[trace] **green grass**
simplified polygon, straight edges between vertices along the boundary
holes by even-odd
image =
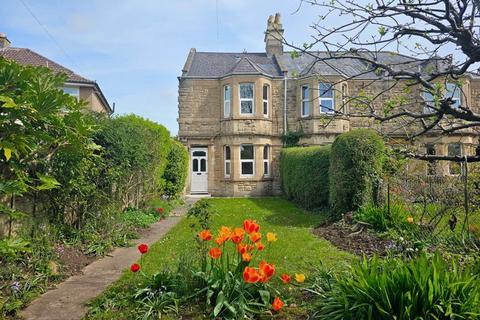
[[[325,221],[327,215],[316,213],[311,213],[297,207],[290,202],[279,198],[234,198],[232,199],[208,199],[215,213],[212,217],[212,230],[217,230],[221,225],[232,226],[241,226],[244,219],[255,219],[260,225],[260,230],[265,237],[266,232],[277,233],[278,241],[264,253],[264,257],[270,262],[276,265],[278,274],[283,272],[307,274],[320,264],[327,267],[344,268],[348,263],[353,261],[355,257],[338,249],[325,240],[315,237],[310,230]],[[193,222],[193,218],[184,218],[163,238],[154,244],[150,249],[149,253],[144,256],[142,263],[142,270],[147,274],[152,274],[164,268],[175,266],[182,256],[195,256],[197,252],[194,238],[195,234],[190,227]],[[103,305],[102,310],[107,304],[112,309],[118,310],[121,314],[115,313],[116,319],[122,319],[122,310],[129,308],[128,303],[116,300],[126,293],[137,280],[134,274],[127,270],[118,282],[114,284],[94,302],[93,307]],[[107,319],[110,314],[100,312],[95,314],[94,319]]]

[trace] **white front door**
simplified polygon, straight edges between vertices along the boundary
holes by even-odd
[[[208,165],[207,161],[208,157],[208,152],[207,148],[192,148],[191,153],[191,193],[208,193]]]

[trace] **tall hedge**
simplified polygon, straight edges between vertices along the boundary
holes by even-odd
[[[363,205],[373,201],[375,196],[376,190],[381,173],[385,146],[382,139],[373,130],[367,129],[358,129],[342,134],[337,137],[332,146],[330,161],[330,203],[334,211],[338,216],[343,213],[357,209]]]
[[[188,153],[185,147],[178,141],[172,140],[170,151],[167,157],[167,164],[163,174],[164,184],[164,194],[170,197],[175,197],[179,195],[183,190],[185,185],[185,181],[187,176],[189,160]]]
[[[327,206],[329,198],[329,169],[330,163],[329,161],[331,149],[329,145],[322,147],[295,147],[282,150],[281,159],[281,178],[283,191],[286,197],[304,207],[311,208]]]

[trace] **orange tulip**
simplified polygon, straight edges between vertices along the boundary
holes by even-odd
[[[251,252],[252,250],[253,252],[254,246],[252,244],[248,244],[247,247],[247,251]]]
[[[263,242],[256,242],[255,245],[258,251],[261,251],[265,248],[263,244],[261,243]]]
[[[281,279],[284,284],[288,284],[290,282],[291,278],[288,274],[283,273],[281,276]]]
[[[256,222],[255,220],[245,219],[243,225],[245,231],[250,234],[251,233],[260,231],[259,230],[259,226]]]
[[[216,247],[211,249],[210,248],[209,254],[211,258],[215,259],[219,259],[221,257],[222,253],[221,249]]]
[[[261,234],[257,232],[252,232],[254,233],[251,233],[249,237],[250,237],[250,239],[252,242],[256,242],[260,240],[261,240]]]
[[[198,235],[200,238],[201,239],[205,241],[208,241],[212,239],[212,235],[210,231],[207,229],[200,231]]]
[[[273,310],[277,312],[284,306],[284,304],[279,297],[275,297],[273,302],[272,305]]]
[[[259,281],[260,277],[256,269],[251,267],[245,267],[243,274],[243,278],[245,282],[250,283],[255,283]]]
[[[247,252],[247,245],[242,243],[241,243],[237,245],[237,251],[242,254],[245,254],[243,253]]]
[[[215,241],[217,244],[217,245],[221,246],[224,242],[228,240],[228,237],[226,237],[222,235],[221,235],[215,239]]]
[[[231,228],[224,226],[222,226],[219,233],[221,237],[226,238],[227,238],[227,241],[231,236],[231,232],[232,234]]]
[[[235,228],[233,232],[232,231],[231,239],[233,243],[238,244],[243,241],[245,231],[241,228]]]
[[[252,258],[251,254],[247,252],[246,252],[242,254],[242,260],[246,262],[250,262]]]
[[[264,261],[261,261],[259,266],[260,280],[263,283],[265,283],[270,280],[270,279],[273,275],[275,272],[275,266],[267,263],[263,260]]]
[[[275,233],[268,232],[266,236],[267,237],[267,241],[269,242],[273,242],[277,241],[277,237]]]

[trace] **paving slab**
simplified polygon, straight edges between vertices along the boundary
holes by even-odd
[[[137,248],[137,243],[146,243],[150,245],[157,241],[163,236],[180,221],[187,211],[199,198],[195,197],[187,197],[184,205],[175,209],[170,216],[163,220],[154,224],[144,232],[140,239],[135,240],[135,246],[127,248],[117,248],[107,256],[95,261],[83,269],[81,274],[69,277],[66,281],[62,282],[53,289],[45,293],[33,301],[27,308],[22,311],[20,315],[23,319],[30,320],[80,320],[86,315],[87,311],[86,303],[100,294],[112,283],[119,279],[125,269],[140,258]]]

